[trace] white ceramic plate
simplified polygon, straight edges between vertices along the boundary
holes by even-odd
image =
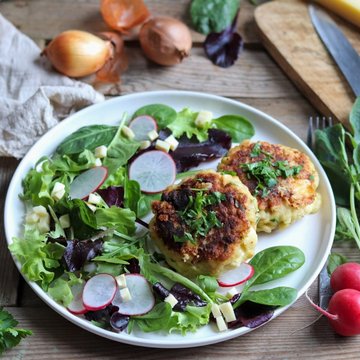
[[[327,178],[317,159],[301,140],[286,127],[271,117],[260,111],[239,102],[217,96],[200,93],[180,91],[159,91],[140,93],[118,97],[87,108],[69,117],[47,133],[35,144],[20,163],[13,177],[8,190],[5,207],[5,228],[7,240],[10,245],[13,237],[22,235],[22,225],[24,213],[24,206],[17,195],[22,192],[21,181],[25,175],[41,156],[52,154],[63,139],[80,127],[91,124],[117,124],[124,112],[131,114],[140,107],[152,103],[162,103],[174,107],[177,111],[187,106],[193,110],[211,110],[216,117],[225,114],[239,114],[248,118],[255,127],[256,133],[253,140],[263,140],[275,143],[280,143],[301,150],[311,158],[320,176],[320,185],[319,190],[322,197],[322,207],[317,214],[307,216],[284,230],[275,232],[270,235],[260,235],[256,251],[275,245],[293,245],[298,247],[305,253],[306,262],[300,269],[284,278],[267,285],[268,287],[281,286],[290,286],[298,289],[298,297],[302,295],[316,278],[324,264],[331,248],[335,229],[335,204],[331,188]],[[39,297],[62,316],[86,330],[116,341],[140,346],[170,348],[180,348],[200,346],[224,341],[244,334],[252,330],[244,327],[219,333],[215,326],[209,325],[201,329],[197,333],[184,336],[176,334],[153,333],[147,334],[136,332],[129,334],[123,333],[119,334],[96,327],[86,320],[71,314],[64,308],[51,299],[36,283],[28,282]],[[279,316],[286,308],[276,310],[274,317]],[[204,167],[216,166],[216,163]],[[20,270],[19,263],[15,261]]]

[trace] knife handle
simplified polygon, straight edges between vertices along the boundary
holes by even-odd
[[[347,20],[360,28],[360,0],[313,0],[317,3],[325,7]]]

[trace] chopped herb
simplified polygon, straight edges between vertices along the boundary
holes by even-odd
[[[258,182],[257,186],[255,190],[255,195],[258,195],[261,191],[262,197],[266,197],[270,193],[270,189],[277,185],[278,181],[278,177],[286,178],[297,175],[301,171],[302,167],[301,165],[291,167],[287,160],[281,161],[273,161],[273,156],[269,153],[261,149],[261,145],[259,142],[254,145],[250,155],[253,158],[258,156],[262,154],[266,156],[262,159],[252,163],[246,163],[239,165],[247,174],[248,179],[255,178]]]
[[[194,244],[196,243],[196,239],[200,236],[205,237],[213,227],[219,228],[223,226],[222,222],[218,218],[216,212],[210,209],[211,206],[217,205],[226,199],[226,196],[220,192],[204,193],[204,189],[191,189],[196,191],[195,197],[190,195],[188,204],[184,211],[178,211],[178,214],[182,219],[189,230],[188,232],[185,232],[183,237],[174,236],[174,242],[184,242],[188,241]]]

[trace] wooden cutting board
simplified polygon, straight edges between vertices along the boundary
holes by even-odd
[[[312,25],[308,11],[308,3],[300,0],[277,0],[258,6],[255,12],[255,18],[263,44],[274,59],[282,68],[287,75],[320,113],[326,116],[331,116],[336,120],[346,124],[351,107],[356,98],[346,80],[325,48]],[[354,26],[335,16],[333,17],[356,50],[360,53],[360,30]]]

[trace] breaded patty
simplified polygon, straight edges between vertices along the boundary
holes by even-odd
[[[214,171],[201,171],[194,176],[184,179],[180,184],[172,186],[165,190],[160,201],[153,201],[152,206],[154,216],[150,223],[150,233],[154,242],[165,257],[168,264],[184,275],[192,277],[200,274],[211,275],[217,275],[225,270],[236,267],[242,262],[252,257],[257,243],[256,224],[257,205],[255,199],[236,176],[222,175]]]
[[[320,194],[316,192],[319,182],[319,176],[313,164],[307,155],[298,150],[282,145],[263,142],[252,143],[247,140],[241,144],[231,149],[218,166],[218,171],[228,171],[236,173],[240,179],[257,199],[259,211],[259,220],[256,231],[270,232],[275,229],[285,227],[304,216],[318,211],[321,204]]]

